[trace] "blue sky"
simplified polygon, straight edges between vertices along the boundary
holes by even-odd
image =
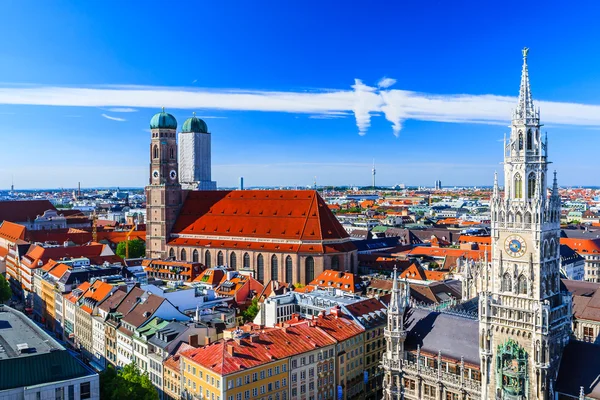
[[[148,122],[163,104],[181,123],[194,111],[205,119],[213,136],[213,178],[222,186],[234,186],[242,175],[248,185],[309,185],[316,175],[319,185],[369,185],[372,159],[376,159],[378,184],[432,185],[437,178],[445,185],[491,185],[494,171],[501,169],[501,142],[519,86],[522,47],[530,47],[529,67],[534,99],[538,102],[550,141],[550,155],[563,185],[599,185],[597,147],[600,124],[600,30],[597,26],[598,3],[589,1],[570,8],[563,2],[504,2],[496,7],[480,2],[341,2],[303,1],[294,5],[281,1],[228,2],[102,1],[3,1],[0,55],[0,123],[4,161],[0,166],[0,188],[9,187],[12,175],[17,188],[84,186],[144,186],[148,179]],[[382,99],[389,99],[390,106],[381,108]]]

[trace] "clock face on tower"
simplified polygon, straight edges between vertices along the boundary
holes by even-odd
[[[159,177],[159,172],[158,170],[154,170],[152,174],[152,175],[154,179],[158,179]]]
[[[175,170],[171,170],[170,172],[170,176],[171,180],[175,180],[177,176],[177,172]]]
[[[517,235],[511,235],[506,239],[505,244],[505,249],[508,254],[513,257],[520,257],[524,255],[527,249],[525,240],[521,236]]]

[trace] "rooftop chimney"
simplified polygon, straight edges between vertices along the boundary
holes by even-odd
[[[227,347],[227,353],[232,356],[235,356],[235,353],[234,346],[230,344],[228,344]]]
[[[198,335],[196,334],[192,335],[189,335],[188,341],[190,346],[194,347],[198,347]]]

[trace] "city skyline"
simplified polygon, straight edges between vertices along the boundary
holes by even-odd
[[[494,18],[484,16],[490,11],[484,8],[456,11],[440,5],[425,16],[404,6],[390,12],[406,24],[393,29],[385,24],[393,21],[392,16],[378,14],[377,21],[370,20],[378,10],[355,7],[318,9],[273,5],[272,13],[245,20],[243,5],[232,11],[217,5],[202,5],[204,29],[195,30],[185,24],[186,5],[176,4],[161,15],[167,28],[180,28],[185,32],[143,28],[150,11],[131,6],[119,7],[119,13],[109,14],[110,7],[65,3],[60,13],[45,5],[35,5],[39,12],[32,16],[32,29],[0,51],[6,61],[0,68],[0,120],[8,133],[4,145],[12,150],[2,171],[0,187],[9,188],[13,175],[16,188],[74,187],[79,180],[85,187],[114,186],[142,187],[148,182],[147,153],[150,117],[164,105],[181,123],[195,111],[206,121],[213,136],[213,176],[220,186],[236,187],[239,176],[244,176],[248,186],[311,186],[316,175],[318,186],[343,185],[369,186],[373,157],[376,162],[378,185],[430,185],[439,178],[446,186],[490,186],[494,171],[502,170],[498,154],[512,108],[516,106],[521,47],[529,46],[532,89],[548,132],[550,154],[564,186],[600,185],[591,172],[600,166],[588,141],[595,140],[600,123],[597,88],[600,82],[596,58],[581,66],[575,60],[598,35],[581,22],[560,33],[560,41],[547,38],[558,33],[532,29],[526,36],[505,32],[520,20],[501,9]],[[7,34],[22,14],[31,10],[32,3],[16,3],[7,8],[8,23],[0,29]],[[314,25],[310,31],[303,30],[302,19],[333,22],[331,26]],[[482,27],[482,38],[470,37],[474,27],[460,29],[465,20]],[[545,15],[557,22],[556,9],[538,10],[529,6],[540,18]],[[96,27],[109,15],[115,20],[111,33]],[[365,11],[363,36],[350,21]],[[423,34],[409,42],[398,41],[414,28]],[[283,23],[290,13],[299,13],[292,23]],[[429,19],[428,32],[418,24]],[[560,18],[569,23],[569,9]],[[47,32],[49,20],[56,29]],[[455,20],[441,18],[445,12]],[[230,29],[218,24],[226,20]],[[277,30],[282,37],[269,36]],[[406,16],[416,12],[414,21]],[[26,156],[28,164],[18,162]]]

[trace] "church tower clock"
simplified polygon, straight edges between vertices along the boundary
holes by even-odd
[[[555,173],[551,192],[547,194],[548,140],[541,137],[540,110],[534,108],[530,87],[527,60],[528,48],[523,49],[522,78],[517,106],[513,113],[509,139],[504,142],[504,192],[500,193],[496,176],[491,203],[492,225],[492,259],[490,265],[486,265],[479,300],[480,349],[483,399],[533,400],[553,398],[553,386],[563,348],[567,344],[570,330],[571,300],[561,292],[559,263],[560,247],[560,201]]]
[[[182,203],[182,192],[178,174],[178,164],[176,134],[177,120],[163,109],[161,112],[153,116],[150,123],[151,138],[150,151],[150,175],[149,184],[146,188],[147,213],[146,218],[147,227],[146,250],[146,257],[164,259],[166,255],[166,243]]]

